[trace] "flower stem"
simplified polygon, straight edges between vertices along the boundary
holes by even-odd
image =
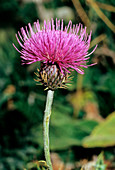
[[[43,128],[44,130],[44,150],[45,154],[46,162],[49,168],[49,170],[53,170],[52,167],[50,156],[49,145],[49,123],[51,112],[51,107],[53,100],[54,91],[50,90],[49,89],[47,95],[46,106],[44,116]]]

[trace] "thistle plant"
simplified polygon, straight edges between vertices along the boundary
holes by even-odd
[[[44,114],[43,128],[44,132],[44,149],[46,162],[50,170],[52,170],[52,166],[50,157],[49,140],[49,124],[51,113],[51,108],[55,89],[65,87],[68,81],[72,71],[76,71],[80,74],[84,74],[84,70],[81,68],[87,68],[96,64],[96,63],[88,65],[87,64],[89,57],[95,50],[98,47],[96,46],[91,53],[87,53],[89,48],[91,40],[91,31],[88,35],[85,27],[84,29],[82,24],[76,25],[72,25],[72,21],[69,21],[68,25],[65,27],[62,21],[56,19],[55,25],[53,19],[50,21],[44,21],[44,27],[40,28],[39,20],[35,22],[33,28],[30,23],[24,29],[22,26],[21,30],[16,36],[18,42],[21,47],[20,52],[14,44],[13,44],[15,48],[21,55],[22,60],[22,64],[31,64],[38,61],[41,63],[41,67],[37,71],[36,76],[37,74],[37,81],[41,82],[41,83],[47,91],[47,97],[46,106]],[[29,27],[29,32],[28,30]]]

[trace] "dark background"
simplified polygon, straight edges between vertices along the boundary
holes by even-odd
[[[70,19],[75,24],[81,23],[87,26],[87,31],[92,30],[92,40],[89,52],[98,44],[96,51],[91,56],[90,63],[97,62],[97,65],[87,68],[83,76],[73,72],[73,79],[70,86],[66,89],[59,89],[55,91],[50,127],[50,141],[51,155],[53,163],[53,169],[56,170],[60,168],[68,170],[75,169],[80,169],[85,164],[90,166],[97,163],[98,158],[97,157],[103,150],[102,165],[106,164],[108,169],[115,169],[115,111],[115,54],[114,50],[115,30],[115,0],[100,0],[96,1],[90,0],[53,0],[4,0],[0,0],[0,170],[21,170],[25,168],[30,169],[33,165],[34,161],[44,160],[42,131],[43,131],[42,125],[46,96],[47,93],[40,84],[39,87],[34,80],[35,76],[34,72],[39,68],[39,63],[35,63],[30,65],[21,65],[21,60],[18,53],[11,44],[13,43],[20,49],[15,37],[15,35],[20,28],[25,26],[30,22],[31,24],[38,19],[40,20],[40,24],[43,25],[43,20],[53,18],[64,19],[64,24],[66,25]]]

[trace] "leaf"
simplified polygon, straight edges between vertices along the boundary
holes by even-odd
[[[81,146],[82,144],[82,140],[91,133],[92,129],[97,125],[97,122],[96,121],[82,120],[76,120],[69,116],[59,112],[57,110],[53,110],[52,112],[50,126],[50,133],[49,131],[50,137],[50,146],[51,150],[57,150],[66,149],[72,146]],[[32,129],[32,133],[34,136],[33,138],[34,142],[38,143],[39,141],[39,145],[43,147],[43,139],[42,135],[43,131],[42,124],[41,127],[37,127]]]
[[[83,141],[83,146],[88,148],[97,147],[105,147],[114,146],[115,144],[115,112],[113,112],[113,113],[109,115],[103,123],[101,123],[95,127],[90,136],[86,137]]]
[[[104,157],[103,152],[101,152],[98,157],[97,161],[96,162],[95,169],[98,170],[105,170],[106,169],[106,165],[104,163]]]
[[[97,14],[103,21],[103,23],[104,21],[106,25],[115,33],[115,26],[104,14],[100,9],[99,7],[94,0],[90,0],[88,1]]]
[[[88,49],[90,49],[101,42],[102,41],[106,39],[107,37],[107,35],[106,34],[102,34],[96,37],[96,38],[91,41],[90,48]]]
[[[47,163],[45,161],[41,160],[42,161],[37,161],[29,162],[27,165],[28,170],[29,169],[36,168],[40,169],[41,166],[41,169],[47,168],[48,169]]]
[[[94,160],[88,162],[82,166],[81,170],[105,170],[106,166],[104,163],[104,156],[102,151],[98,156],[99,157],[95,157],[95,159],[92,159]]]
[[[115,57],[115,52],[107,47],[103,47],[105,46],[98,48],[95,53],[97,56],[97,57],[102,56],[109,56],[112,60],[113,64],[115,64],[115,59],[114,55]],[[92,45],[93,43],[93,42],[96,38],[92,41]]]
[[[99,2],[96,2],[97,5],[101,8],[110,12],[115,12],[115,7],[111,5]]]
[[[79,0],[72,0],[73,4],[75,7],[75,8],[81,19],[86,26],[90,26],[91,22],[90,24],[90,20],[87,15]]]
[[[57,150],[66,149],[72,146],[80,146],[82,145],[82,141],[87,135],[91,133],[92,129],[96,126],[97,123],[95,121],[83,120],[76,120],[68,116],[61,113],[56,114],[54,113],[55,114],[52,121],[52,128],[50,128],[50,139],[51,149],[53,150]]]

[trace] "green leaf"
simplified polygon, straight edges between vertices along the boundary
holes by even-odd
[[[41,160],[42,161],[37,161],[29,162],[27,165],[27,169],[37,168],[38,169],[46,169],[44,168],[48,169],[47,163],[45,161]]]
[[[97,125],[97,121],[83,120],[74,119],[68,115],[66,115],[57,111],[58,110],[53,110],[52,112],[50,126],[50,146],[51,150],[57,150],[66,149],[72,146],[82,146],[82,140],[91,133],[92,129]],[[37,127],[32,129],[32,134],[34,135],[33,140],[34,138],[34,142],[39,142],[39,145],[43,147],[43,139],[42,135],[43,131],[42,124],[41,127]]]
[[[97,161],[96,162],[95,169],[98,170],[105,170],[106,169],[106,165],[104,163],[104,157],[103,152],[101,152],[98,157]]]
[[[51,149],[54,150],[66,149],[71,146],[81,146],[82,144],[82,140],[91,133],[92,129],[97,125],[97,122],[93,121],[85,120],[81,120],[75,119],[72,117],[71,117],[68,115],[58,112],[55,109],[52,114],[51,121],[50,135],[50,139]]]
[[[95,147],[105,147],[114,146],[115,144],[115,112],[114,112],[108,116],[105,121],[96,126],[92,132],[90,136],[86,137],[83,141],[83,146],[86,147],[90,148]]]

